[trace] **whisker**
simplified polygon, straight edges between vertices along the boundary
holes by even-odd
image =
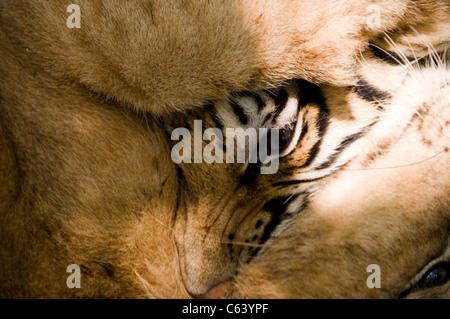
[[[384,74],[383,74],[374,68],[367,60],[364,56],[361,50],[360,51],[360,55],[363,61],[361,62],[360,60],[360,63],[365,63],[370,69],[372,71],[381,77],[384,77]],[[388,89],[383,89],[392,96],[395,96],[395,94],[392,90]],[[376,99],[375,102],[376,103],[382,105],[384,105],[385,104],[383,100]],[[408,101],[406,100],[401,101],[407,103]],[[380,113],[384,113],[381,111],[380,109]]]
[[[431,156],[420,161],[414,162],[408,164],[395,166],[376,167],[366,168],[347,168],[343,170],[347,171],[362,171],[381,170],[393,169],[404,168],[409,167],[421,164],[433,159],[444,153],[448,151],[449,150],[445,149]]]
[[[401,50],[395,41],[391,38],[387,32],[384,32],[386,42],[391,45],[393,46],[396,51],[396,52],[402,60],[403,61],[403,65],[407,66],[410,70],[413,68],[413,64],[418,63],[418,60],[410,61],[403,51]]]

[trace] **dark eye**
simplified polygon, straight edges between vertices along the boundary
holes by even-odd
[[[450,262],[444,262],[436,265],[432,268],[418,281],[417,286],[419,288],[429,288],[439,286],[447,282],[450,276]]]
[[[296,124],[296,122],[290,124],[279,130],[279,152],[282,153],[288,147],[294,136]]]

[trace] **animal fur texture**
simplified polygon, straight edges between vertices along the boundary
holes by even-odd
[[[209,1],[148,0],[120,2],[116,1],[14,0],[0,3],[0,297],[102,298],[281,297],[448,297],[448,283],[421,290],[420,280],[433,266],[448,263],[449,180],[448,153],[449,129],[449,70],[443,59],[449,47],[449,1],[425,0],[379,0],[375,1],[330,0],[318,6],[317,1],[251,0]],[[329,123],[318,158],[329,156],[347,132],[356,132],[367,124],[373,124],[337,161],[346,167],[330,166],[329,176],[317,183],[280,189],[272,185],[308,173],[294,167],[311,153],[312,144],[320,137],[317,130],[304,135],[306,144],[281,159],[279,174],[253,177],[253,184],[242,183],[243,165],[174,164],[171,157],[170,125],[187,123],[196,117],[211,121],[209,105],[224,105],[221,122],[228,126],[227,103],[234,94],[291,87],[295,78],[320,93],[306,102],[304,123],[318,124],[318,99],[326,104]],[[269,234],[263,244],[244,242],[250,234],[260,238],[280,206],[291,215],[283,228]],[[382,289],[369,289],[365,283],[367,265],[376,263],[382,268]],[[81,289],[69,289],[66,283],[68,264],[81,265]],[[68,5],[78,3],[81,9],[81,28],[69,29],[66,24]],[[367,26],[368,6],[375,4],[382,10],[380,24]],[[387,57],[400,57],[399,65],[390,65],[377,56],[384,52]],[[377,94],[366,87],[390,94],[382,102],[369,99]],[[300,190],[309,194],[288,203],[283,200]],[[430,62],[420,67],[404,59],[417,57]],[[304,95],[301,84],[294,92]],[[238,102],[245,110],[245,99]]]

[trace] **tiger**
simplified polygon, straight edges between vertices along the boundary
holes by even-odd
[[[318,7],[315,1],[254,0],[210,1],[144,0],[119,3],[113,1],[17,0],[0,2],[0,250],[0,298],[252,298],[445,296],[447,274],[444,241],[448,238],[445,213],[448,209],[445,146],[448,67],[444,58],[448,51],[449,7],[446,1],[379,0],[375,1],[338,0]],[[280,132],[277,147],[278,170],[273,174],[260,174],[265,163],[175,163],[171,157],[174,145],[170,132],[177,127],[192,129],[197,118],[208,128],[263,128]],[[382,272],[382,288],[371,290],[360,279],[366,277],[366,259],[372,255],[370,263],[378,263]],[[375,168],[385,162],[404,167],[401,179],[389,179]],[[369,5],[382,10],[382,19],[368,25]],[[405,191],[400,204],[385,198],[390,189]],[[418,173],[400,157],[405,149],[409,159],[425,166]],[[428,177],[427,196],[413,188],[421,177]],[[417,103],[403,104],[406,93],[416,93],[425,110]],[[70,8],[77,10],[80,27],[70,28]],[[415,149],[415,133],[423,130],[435,137],[417,134],[426,140]],[[71,286],[73,265],[78,266],[79,286]],[[214,145],[227,153],[232,147],[226,143]],[[413,63],[421,60],[429,61],[422,70]],[[406,178],[406,172],[416,173],[416,180]],[[420,220],[422,210],[434,213]],[[347,186],[353,196],[341,196]],[[421,251],[410,252],[410,247],[420,247]],[[388,33],[393,42],[382,41]],[[441,285],[430,286],[437,278]],[[341,214],[343,205],[349,214]]]
[[[241,144],[236,146],[237,136],[220,140],[217,136],[202,141],[204,150],[210,142],[215,144],[224,160],[204,166],[188,162],[179,164],[182,182],[192,185],[200,180],[197,191],[201,196],[186,199],[191,207],[177,223],[181,224],[176,240],[183,263],[182,275],[190,292],[208,291],[202,298],[223,296],[243,298],[394,298],[403,297],[448,298],[450,285],[449,238],[450,184],[447,177],[450,134],[450,33],[446,31],[440,43],[425,43],[418,50],[407,38],[402,46],[394,35],[387,35],[370,44],[365,52],[361,52],[359,77],[353,86],[338,87],[327,84],[318,85],[301,79],[295,79],[278,88],[254,92],[248,91],[236,93],[228,99],[209,104],[203,110],[182,114],[174,126],[185,125],[192,133],[195,120],[202,120],[205,134],[208,127],[218,128],[226,137],[229,128],[241,128]],[[240,165],[234,148],[250,149],[249,128],[275,128],[279,130],[279,142],[275,145],[280,162],[278,171],[272,174],[261,173],[262,161],[251,161],[250,155]],[[382,272],[381,289],[371,289],[365,281],[369,276],[366,269],[375,264]],[[234,165],[224,161],[230,148],[235,158]],[[212,212],[199,223],[205,210],[204,201]],[[233,190],[214,197],[210,197],[222,191],[224,185]],[[220,180],[211,180],[208,176],[220,176]]]
[[[269,188],[281,193],[275,200],[278,205],[272,205],[274,198],[264,204],[263,210],[269,210],[273,218],[289,221],[289,226],[267,246],[264,241],[256,244],[265,251],[239,270],[228,297],[276,298],[450,298],[449,200],[450,184],[448,177],[449,168],[450,114],[450,41],[436,47],[424,43],[424,56],[408,46],[400,51],[402,45],[389,39],[382,46],[374,45],[363,55],[360,79],[354,87],[346,88],[320,86],[321,95],[310,104],[317,108],[328,107],[328,125],[323,123],[323,117],[315,117],[314,129],[321,133],[308,148],[307,132],[302,139],[291,139],[296,146],[291,153],[281,160],[280,177],[268,178]],[[379,272],[378,284],[374,287],[370,274],[375,268]],[[302,130],[308,124],[303,113],[299,112],[298,118],[302,119]],[[375,76],[373,70],[384,70]],[[298,100],[302,100],[301,89]],[[315,91],[304,87],[309,92]]]

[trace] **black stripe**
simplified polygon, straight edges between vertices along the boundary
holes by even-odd
[[[329,115],[327,111],[323,109],[325,107],[321,107],[318,120],[318,133],[319,137],[318,140],[311,149],[308,155],[309,155],[308,160],[307,158],[306,162],[302,165],[297,168],[304,168],[310,165],[316,157],[320,149],[321,144],[323,139],[323,135],[325,134],[328,123]]]
[[[312,103],[320,105],[325,105],[325,100],[320,89],[317,85],[307,81],[303,80],[297,80],[299,87],[300,94],[299,95],[299,105],[301,106],[305,106]]]
[[[265,104],[260,95],[247,91],[245,91],[232,95],[239,98],[248,98],[253,99],[256,103],[259,111],[260,111],[264,108]]]
[[[308,155],[309,156],[305,163],[302,165],[297,168],[304,168],[310,165],[312,162],[316,157],[319,151],[321,142],[323,142],[322,141],[321,137],[314,145],[310,151]]]
[[[365,130],[358,132],[351,135],[345,138],[335,150],[333,154],[328,157],[328,159],[319,166],[315,168],[315,170],[319,170],[327,168],[333,164],[336,160],[339,155],[350,145],[364,135],[365,131]]]
[[[215,125],[219,130],[224,131],[223,123],[222,121],[217,115],[215,111],[212,111],[211,114],[211,118]]]
[[[234,113],[235,113],[241,123],[241,124],[245,125],[248,124],[248,119],[246,115],[239,104],[236,101],[232,100],[231,99],[230,103]]]
[[[272,116],[274,114],[269,112],[265,117],[263,121],[264,124],[268,122]]]
[[[257,163],[248,163],[247,167],[243,175],[241,176],[240,181],[240,185],[243,186],[248,186],[252,184],[256,179],[260,172],[261,166],[261,162],[258,161]]]
[[[283,88],[282,87],[279,91],[277,96],[273,98],[274,100],[274,102],[277,107],[274,113],[274,115],[272,119],[272,123],[274,123],[280,114],[285,108],[287,104],[288,96],[288,95],[287,91]]]
[[[214,110],[214,104],[212,102],[208,102],[204,105],[204,109],[208,111],[212,110],[213,108]]]
[[[305,122],[302,128],[302,129],[298,142],[301,142],[306,134],[307,132],[309,127],[307,122]]]
[[[272,184],[272,186],[276,187],[281,186],[287,186],[300,184],[305,183],[314,182],[322,179],[330,175],[328,174],[317,178],[300,180],[293,180],[277,182]]]
[[[428,55],[420,57],[413,57],[401,56],[398,54],[391,51],[383,50],[375,45],[371,43],[369,47],[375,57],[383,61],[392,65],[405,65],[407,62],[412,63],[416,63],[420,66],[425,66],[429,63],[436,65],[439,63],[439,59],[434,55]]]
[[[370,42],[369,47],[376,58],[380,59],[385,62],[394,65],[404,64],[403,58],[404,60],[405,58],[406,57],[401,57],[397,54],[396,53],[385,50],[383,50],[372,43],[371,44]],[[406,58],[409,62],[413,62],[415,60],[412,58]]]
[[[206,107],[210,113],[211,118],[216,128],[223,132],[222,133],[224,136],[224,128],[222,120],[221,120],[217,114],[216,110],[213,104],[208,104]],[[224,141],[220,141],[220,145],[224,153],[225,151],[226,153],[226,147],[225,143],[222,142]]]
[[[265,91],[274,102],[275,105],[278,106],[286,103],[288,96],[287,92],[284,88],[280,88],[276,93],[270,90],[265,90]]]
[[[319,86],[304,80],[297,80],[300,88],[300,97],[298,101],[299,105],[299,108],[305,106],[309,104],[315,104],[319,106],[319,113],[317,122],[318,128],[318,135],[319,139],[311,149],[309,153],[309,156],[306,162],[298,168],[303,168],[308,166],[314,160],[318,153],[322,142],[323,136],[325,134],[327,126],[328,126],[329,118],[328,110],[326,106],[326,102],[319,87]],[[302,132],[299,141],[301,141],[306,133],[308,128],[306,125],[302,128]]]
[[[268,240],[273,232],[280,223],[287,218],[292,217],[286,211],[290,203],[295,200],[301,195],[306,197],[306,192],[302,192],[297,194],[286,196],[276,198],[269,201],[264,205],[263,210],[271,213],[271,220],[265,225],[263,233],[259,242],[259,244],[262,244]]]
[[[259,112],[260,111],[262,111],[265,106],[265,104],[260,95],[256,94],[252,94],[252,95],[255,100],[257,104]]]
[[[298,99],[299,107],[300,108],[309,104],[314,104],[318,105],[320,109],[318,119],[319,133],[319,137],[323,136],[327,127],[329,118],[328,110],[326,106],[326,102],[323,96],[320,87],[312,83],[308,82],[304,80],[298,80],[300,87],[301,92]]]
[[[301,192],[290,196],[286,196],[277,198],[271,200],[265,204],[263,209],[271,213],[271,220],[266,224],[264,228],[263,233],[259,241],[259,245],[263,245],[271,236],[277,226],[279,226],[281,222],[287,219],[291,219],[293,214],[285,212],[289,204],[299,196],[304,196],[305,199],[297,213],[303,211],[306,207],[306,199],[309,194],[305,192]],[[253,247],[249,250],[250,256],[248,263],[257,255],[261,248],[262,247]]]
[[[390,93],[381,91],[373,86],[372,86],[364,80],[360,79],[357,83],[357,85],[352,86],[353,90],[362,98],[367,101],[372,102],[374,102],[384,100],[390,97]]]
[[[326,129],[328,125],[329,119],[329,114],[327,108],[324,106],[326,105],[321,105],[318,120],[318,124],[319,130],[318,134],[321,139],[326,132]]]
[[[261,170],[262,163],[261,163],[259,159],[258,158],[257,163],[248,163],[248,165],[244,173],[241,178],[241,185],[250,185],[255,181]],[[272,134],[270,130],[267,135],[268,142],[269,140],[270,142],[272,138]]]

